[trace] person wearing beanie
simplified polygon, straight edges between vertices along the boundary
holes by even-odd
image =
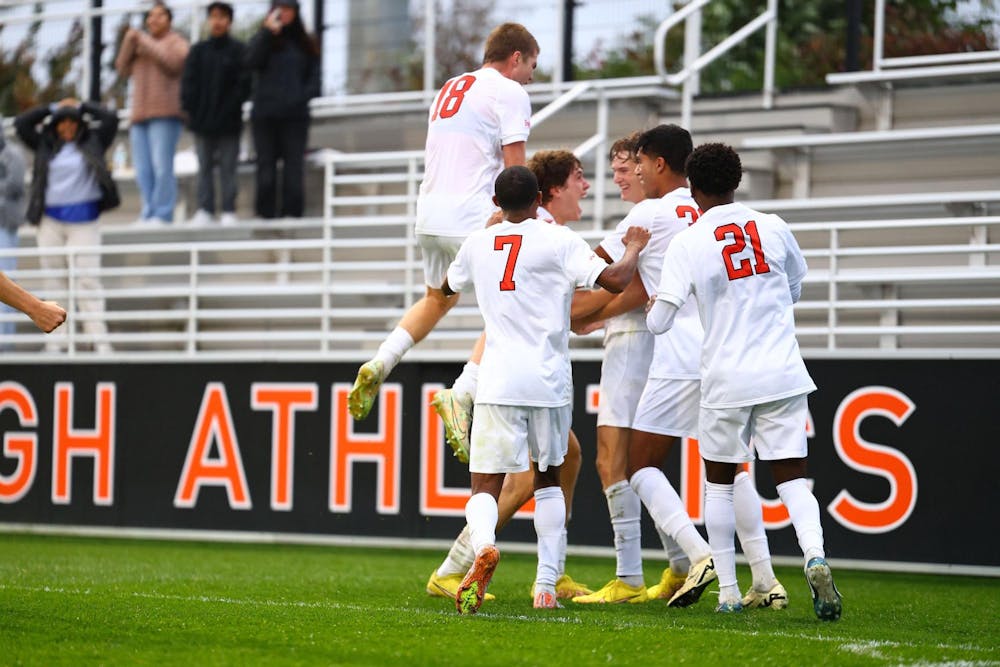
[[[38,226],[36,239],[39,248],[93,247],[100,244],[99,213],[119,206],[120,198],[105,158],[106,151],[116,136],[118,119],[115,113],[91,102],[78,103],[75,99],[67,98],[54,105],[43,105],[23,113],[15,119],[15,128],[21,141],[35,153],[33,176],[29,193],[26,217],[29,222]],[[87,314],[82,326],[95,351],[102,354],[111,353],[111,346],[107,339],[107,327],[103,319],[104,299],[100,296],[101,286],[97,275],[100,259],[97,254],[77,252],[74,256],[75,283],[78,310]],[[68,287],[61,273],[68,270],[67,256],[63,254],[43,254],[38,261],[47,274],[43,288],[49,293],[64,292]],[[68,344],[64,335],[50,340],[45,346],[48,352],[60,352]]]
[[[255,76],[255,87],[253,95],[252,124],[255,149],[257,156],[255,209],[257,216],[268,219],[278,217],[301,217],[304,212],[304,169],[310,119],[309,100],[320,95],[320,49],[314,37],[305,31],[296,0],[274,0],[262,26],[249,42],[246,63]],[[280,159],[283,165],[279,208],[277,185],[277,163]]]
[[[130,27],[125,34],[115,64],[117,70],[123,76],[132,78],[131,120],[130,135],[133,163],[142,200],[142,206],[139,221],[163,224],[172,222],[177,193],[177,186],[173,168],[174,156],[182,125],[180,83],[189,44],[181,35],[171,29],[172,12],[165,4],[157,1],[145,16],[146,33]]]
[[[199,225],[211,222],[216,210],[214,170],[218,168],[221,193],[221,225],[231,225],[236,223],[237,164],[242,126],[242,104],[248,98],[250,90],[249,72],[243,67],[246,45],[229,34],[233,18],[233,6],[224,2],[212,2],[207,8],[208,38],[192,46],[186,61],[181,83],[182,107],[188,117],[188,125],[194,136],[199,165],[197,192],[197,211],[190,222]]]

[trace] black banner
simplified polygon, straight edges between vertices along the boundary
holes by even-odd
[[[355,425],[346,412],[346,396],[358,366],[344,363],[154,364],[6,365],[0,376],[0,426],[4,446],[0,461],[0,523],[381,536],[409,538],[451,538],[462,528],[468,470],[452,458],[429,400],[435,390],[450,383],[462,367],[456,363],[405,363],[393,371],[370,418]],[[1000,369],[999,360],[814,360],[807,364],[820,390],[810,396],[810,474],[822,511],[827,550],[830,557],[1000,567],[1000,539],[982,523],[996,525],[1000,430],[992,411],[998,403],[989,385]],[[607,508],[594,467],[598,362],[575,363],[574,429],[583,445],[584,459],[574,503],[569,544],[611,546]],[[665,470],[697,523],[702,523],[702,472],[695,442],[685,442],[672,453]],[[773,554],[797,556],[800,552],[765,465],[755,469]],[[532,522],[515,520],[503,532],[502,540],[534,541]],[[659,546],[650,521],[643,517],[644,547]]]

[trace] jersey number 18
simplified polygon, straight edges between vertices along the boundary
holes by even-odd
[[[439,118],[447,119],[453,116],[458,112],[466,94],[476,80],[474,76],[470,75],[463,75],[452,80],[445,85],[439,94],[435,108],[431,118],[431,122]]]

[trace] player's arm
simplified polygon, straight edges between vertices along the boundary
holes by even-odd
[[[526,166],[527,161],[526,154],[526,141],[519,141],[501,146],[505,169],[514,166]]]
[[[639,254],[649,241],[651,232],[645,228],[633,226],[626,231],[623,241],[626,247],[625,253],[620,260],[612,264],[603,270],[596,280],[596,284],[611,292],[618,293],[622,292],[628,285],[635,273]]]
[[[604,320],[633,311],[648,302],[648,296],[637,271],[626,288],[620,294],[609,294],[605,292],[598,292],[606,295],[606,302],[597,309],[573,319],[573,327],[583,327],[591,323]]]
[[[451,288],[447,276],[442,284],[441,289],[445,296],[452,296],[458,293]]]
[[[46,333],[51,332],[66,320],[66,311],[55,302],[43,301],[28,292],[8,278],[4,273],[0,272],[0,301],[26,314],[35,324],[39,329]]]
[[[646,323],[649,330],[655,334],[661,334],[667,331],[672,327],[678,308],[676,304],[666,300],[657,298],[653,303],[647,314]]]

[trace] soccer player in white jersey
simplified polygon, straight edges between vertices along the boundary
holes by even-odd
[[[680,572],[667,568],[662,581],[649,589],[645,587],[642,574],[641,547],[641,504],[626,475],[629,436],[637,405],[645,384],[653,349],[653,336],[646,327],[644,307],[646,298],[641,279],[634,279],[627,290],[637,289],[636,307],[632,311],[611,317],[603,322],[605,331],[597,427],[597,445],[596,466],[608,506],[613,531],[616,556],[616,577],[596,592],[573,598],[576,603],[640,603],[652,598],[671,597],[685,580],[687,571],[687,558],[677,544],[665,533],[658,531],[669,556],[673,558],[676,568],[684,567]],[[613,182],[618,186],[622,200],[635,204],[646,198],[635,172],[635,144],[640,135],[638,131],[615,141],[608,153]],[[602,290],[594,293],[594,302],[608,303],[608,294]]]
[[[494,180],[504,167],[526,164],[525,144],[530,130],[531,105],[523,86],[531,81],[539,52],[537,41],[523,25],[505,22],[493,30],[486,41],[483,68],[449,79],[436,96],[428,114],[424,177],[418,194],[416,232],[422,253],[427,294],[411,307],[377,351],[373,359],[362,365],[348,399],[349,410],[354,419],[363,419],[369,413],[383,381],[413,345],[425,338],[457,301],[457,297],[445,295],[439,290],[447,269],[463,240],[474,230],[481,229],[496,210],[492,202]]]
[[[538,539],[538,565],[533,605],[537,608],[558,607],[555,588],[559,534],[565,522],[565,504],[559,484],[559,468],[564,459],[572,411],[572,381],[568,347],[570,306],[575,288],[598,284],[610,291],[621,291],[631,279],[639,253],[649,238],[649,231],[637,227],[626,232],[621,260],[608,267],[573,231],[534,218],[540,198],[538,183],[531,171],[523,166],[505,169],[495,183],[496,203],[504,210],[503,222],[473,233],[462,245],[441,289],[446,294],[474,289],[486,324],[486,346],[482,360],[482,384],[477,391],[470,455],[473,493],[465,508],[476,558],[456,595],[456,609],[464,614],[477,612],[500,557],[495,542],[499,494],[505,474],[533,469],[535,481],[535,526]]]
[[[679,544],[683,555],[672,551],[669,541],[663,540],[671,564],[656,587],[655,597],[668,599],[669,606],[686,606],[695,602],[715,576],[713,563],[706,553],[708,545],[694,528],[678,496],[660,468],[679,437],[696,437],[700,392],[698,357],[701,347],[702,328],[691,303],[682,319],[682,326],[656,338],[649,376],[636,412],[628,448],[628,474],[630,483],[645,505],[662,536],[666,534]],[[645,293],[636,298],[631,289],[594,315],[598,317],[631,310],[638,299],[654,293],[659,281],[663,255],[673,237],[697,219],[699,211],[686,185],[683,168],[692,147],[688,131],[672,125],[660,126],[643,134],[637,142],[637,171],[643,191],[649,199],[636,206],[619,227],[629,223],[634,214],[654,220],[653,239],[638,263]],[[760,505],[755,488],[746,475],[741,475],[737,492],[750,499],[742,503],[737,519],[741,542],[754,576],[754,585],[745,604],[780,609],[787,607],[787,594],[773,573]],[[612,234],[609,243],[601,246],[611,251],[617,247]]]
[[[528,162],[528,166],[538,181],[542,200],[535,217],[550,224],[563,225],[578,220],[582,213],[580,202],[590,189],[578,157],[565,150],[545,150],[536,152]],[[446,557],[430,576],[425,590],[430,596],[454,598],[459,584],[473,562],[475,554],[471,546],[468,526],[465,526],[453,543]],[[498,501],[498,531],[502,529],[534,492],[534,475],[530,472],[507,474]],[[566,504],[567,525],[570,519],[574,490],[581,464],[581,447],[576,435],[570,429],[566,457],[561,467],[560,482]],[[567,599],[592,593],[586,585],[576,581],[565,572],[567,533],[565,525],[560,535],[559,558],[556,585],[557,598]],[[448,392],[448,403],[468,403],[462,410],[467,414],[471,414],[478,381],[474,380],[460,389],[458,380],[451,390],[440,390],[437,395]],[[452,437],[468,439],[468,432],[458,428]],[[448,428],[445,416],[440,410],[442,403],[435,398],[434,405]],[[574,303],[581,294],[578,290],[574,295]]]
[[[769,461],[778,493],[789,513],[805,558],[805,574],[813,595],[815,613],[822,620],[837,620],[843,606],[825,557],[819,506],[805,479],[807,450],[805,427],[808,415],[807,395],[816,388],[804,365],[795,335],[793,305],[798,299],[808,266],[787,224],[777,216],[764,214],[734,202],[734,193],[741,179],[741,163],[734,149],[723,144],[705,144],[692,153],[686,165],[692,192],[703,212],[698,224],[677,235],[666,253],[654,303],[647,317],[652,332],[668,331],[683,310],[694,300],[705,334],[700,356],[702,391],[699,425],[701,452],[706,466],[706,523],[720,583],[719,612],[737,612],[742,606],[735,575],[733,482],[738,465],[757,457]]]

